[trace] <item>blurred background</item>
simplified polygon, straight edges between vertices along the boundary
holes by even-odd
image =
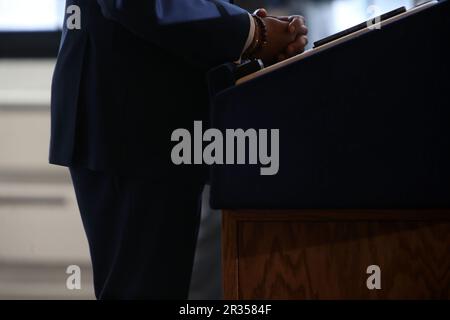
[[[69,176],[66,169],[48,165],[50,84],[63,21],[65,0],[0,0],[0,299],[93,299],[92,279],[88,249]],[[409,0],[237,0],[237,4],[251,11],[259,7],[266,7],[271,15],[300,14],[305,16],[310,32],[310,43],[366,20],[371,17],[366,9],[372,5],[377,6],[380,14],[402,6],[409,8],[425,1]],[[70,265],[79,265],[82,271],[82,290],[67,290],[65,269]]]

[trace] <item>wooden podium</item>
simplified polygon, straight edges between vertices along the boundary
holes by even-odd
[[[450,210],[346,210],[328,211],[308,210],[276,211],[224,210],[223,215],[223,274],[225,299],[450,299]],[[371,274],[367,274],[367,268],[372,265],[380,266],[381,289],[368,289],[367,280]]]
[[[262,176],[258,164],[214,165],[211,171],[211,205],[223,211],[223,262],[225,299],[450,299],[450,88],[448,79],[450,48],[442,39],[450,39],[450,0],[441,2],[382,26],[380,30],[367,30],[355,37],[260,71],[245,81],[230,65],[221,66],[210,72],[211,126],[223,132],[229,129],[279,129],[279,171],[276,175]],[[380,279],[380,289],[372,284]]]

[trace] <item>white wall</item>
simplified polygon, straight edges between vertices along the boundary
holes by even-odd
[[[0,60],[0,298],[67,298],[92,297],[91,280],[88,249],[67,169],[49,165],[47,161],[50,125],[50,115],[49,110],[51,78],[55,60]],[[84,290],[75,292],[65,289],[65,268],[72,264],[81,265],[84,276]]]

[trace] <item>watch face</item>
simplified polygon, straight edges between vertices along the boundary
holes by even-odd
[[[65,0],[0,0],[0,32],[7,32],[46,31],[56,31],[61,29],[64,14]]]

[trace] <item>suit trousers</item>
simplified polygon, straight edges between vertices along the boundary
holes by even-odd
[[[200,218],[202,181],[177,177],[154,180],[150,177],[123,176],[71,166],[70,171],[84,228],[87,236],[93,268],[95,294],[98,299],[187,299],[188,295]]]

